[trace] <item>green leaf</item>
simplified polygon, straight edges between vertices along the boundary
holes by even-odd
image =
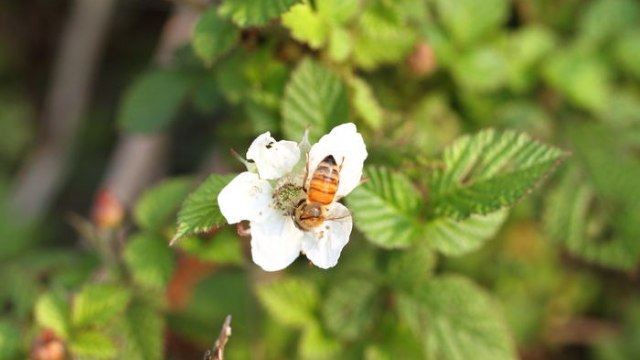
[[[97,331],[85,330],[80,332],[73,337],[70,343],[70,348],[71,352],[75,358],[84,359],[82,358],[97,359],[112,359],[116,357],[117,353],[117,349],[111,339],[105,335]]]
[[[462,87],[471,91],[482,92],[487,92],[496,90],[506,83],[507,78],[508,62],[501,50],[494,46],[483,45],[482,47],[468,51],[455,58],[452,64],[452,72],[456,80]]]
[[[238,41],[240,34],[239,30],[230,22],[219,17],[216,6],[210,6],[200,17],[195,27],[192,39],[192,45],[196,54],[205,64],[210,64],[223,54],[230,50]]]
[[[480,2],[473,0],[459,0],[455,1],[441,0],[435,0],[436,10],[441,22],[456,42],[463,45],[468,45],[498,30],[505,21],[508,15],[509,6],[509,2],[505,0],[492,0]]]
[[[640,216],[640,207],[636,204],[623,204],[598,197],[593,187],[584,181],[584,175],[574,167],[566,174],[558,187],[548,196],[544,216],[545,230],[554,241],[564,244],[570,252],[589,261],[605,266],[613,268],[630,270],[636,267],[640,258],[640,244],[637,240],[640,236],[640,229],[637,225],[637,220]],[[631,194],[630,199],[635,197]]]
[[[362,336],[373,323],[375,311],[377,286],[373,282],[357,278],[350,278],[333,284],[322,304],[322,313],[324,322],[329,330],[334,334],[343,339],[352,340]]]
[[[291,277],[259,287],[257,294],[260,301],[272,317],[278,321],[286,325],[300,327],[306,326],[314,321],[314,312],[318,304],[319,296],[316,289],[311,282],[300,280]]]
[[[387,265],[386,278],[389,285],[398,290],[412,290],[414,287],[428,279],[432,274],[437,263],[437,258],[434,250],[429,246],[423,243],[419,243],[408,249],[392,251],[388,252],[390,257]]]
[[[434,171],[429,178],[430,192],[433,208],[436,214],[464,219],[473,214],[487,214],[503,207],[513,205],[536,186],[542,178],[556,166],[565,155],[561,150],[542,144],[523,134],[510,131],[498,132],[490,128],[471,136],[461,137],[451,146],[446,149],[443,156],[444,168]]]
[[[22,335],[17,327],[16,327],[7,321],[1,319],[0,324],[0,358],[5,359],[11,359],[16,358],[23,346],[23,342]]]
[[[349,79],[348,84],[352,93],[351,101],[356,112],[372,129],[379,129],[383,122],[383,111],[376,98],[369,84],[363,80],[354,76]]]
[[[64,339],[65,339],[69,336],[70,324],[69,305],[65,299],[60,294],[53,292],[48,292],[40,296],[35,305],[35,317],[38,324],[42,327],[52,329],[55,333],[57,335]]]
[[[347,200],[357,228],[364,233],[367,239],[377,245],[386,248],[408,247],[420,234],[420,227],[417,221],[418,213],[420,208],[421,196],[404,175],[392,172],[384,167],[368,167],[365,171],[364,177],[369,179],[364,184],[356,188],[349,196]]]
[[[355,37],[353,53],[354,59],[357,64],[365,69],[370,70],[384,64],[391,64],[402,60],[411,52],[415,45],[417,36],[412,27],[409,27],[393,5],[386,6],[380,3],[367,7],[360,17]]]
[[[310,323],[310,325],[305,328],[299,343],[299,354],[301,359],[317,360],[326,359],[334,359],[339,358],[338,354],[340,350],[340,343],[326,334],[320,326],[314,323]]]
[[[447,360],[488,359],[496,360],[516,359],[514,345],[502,316],[493,300],[482,290],[463,277],[445,276],[426,282],[423,286],[417,287],[412,295],[401,294],[399,298],[399,307],[402,317],[422,341],[428,358]]]
[[[124,312],[131,298],[131,293],[121,286],[110,284],[86,284],[83,288],[75,297],[72,309],[72,316],[74,327],[80,327],[90,325],[103,325],[114,319]]]
[[[329,38],[328,55],[331,60],[335,62],[340,63],[346,61],[351,54],[353,49],[353,41],[352,34],[348,31],[341,27],[332,27],[330,33]]]
[[[293,5],[300,0],[224,0],[220,7],[220,15],[231,18],[233,22],[242,27],[264,25],[270,20],[284,13]]]
[[[176,115],[193,81],[191,76],[183,72],[171,70],[155,70],[145,74],[134,82],[125,93],[118,115],[118,123],[124,131],[134,133],[153,133],[164,129]]]
[[[319,49],[325,44],[330,29],[329,26],[320,15],[313,10],[309,4],[296,4],[289,11],[282,16],[282,24],[291,31],[291,34],[294,39],[307,43],[312,49]]]
[[[640,6],[635,0],[597,0],[589,3],[587,8],[583,10],[583,15],[580,19],[577,33],[579,42],[593,48],[603,44],[617,34],[638,24],[640,20]]]
[[[197,237],[187,237],[180,242],[179,247],[187,253],[197,257],[202,260],[219,264],[229,264],[240,265],[244,264],[244,257],[242,249],[242,245],[234,229],[226,228],[215,234],[213,238],[204,240]]]
[[[450,218],[438,218],[431,221],[426,225],[425,234],[426,240],[439,251],[448,256],[459,256],[464,255],[477,249],[484,244],[484,242],[493,237],[501,227],[508,213],[505,209],[485,215],[479,215],[475,214],[463,220],[458,220]]]
[[[153,360],[162,359],[164,338],[163,339],[164,322],[162,316],[156,309],[149,305],[140,303],[141,304],[135,304],[128,309],[123,320],[123,336],[124,346],[119,358],[131,360]]]
[[[340,24],[340,25],[348,23],[357,13],[360,7],[360,0],[316,0],[316,4],[318,12],[323,18],[335,25]]]
[[[622,34],[616,41],[614,50],[616,58],[623,69],[627,71],[630,75],[635,76],[636,79],[640,79],[640,40],[640,28],[636,28]]]
[[[220,211],[217,200],[218,194],[232,179],[236,175],[214,175],[210,176],[194,191],[190,194],[184,202],[178,214],[178,225],[176,234],[172,242],[186,236],[209,230],[214,226],[223,224],[225,220]]]
[[[348,120],[348,101],[345,87],[338,77],[331,71],[323,65],[308,58],[303,60],[293,72],[285,90],[285,94],[282,102],[283,130],[286,138],[293,139],[301,139],[306,127],[309,126],[309,140],[313,142],[317,141],[321,135],[326,133],[335,126]]]
[[[612,88],[610,71],[605,62],[593,54],[579,49],[569,49],[560,51],[551,57],[545,64],[543,71],[544,79],[554,88],[566,96],[572,102],[576,105],[595,112],[601,112],[606,109]]]
[[[166,241],[163,237],[146,233],[140,233],[129,238],[124,253],[124,260],[128,267],[135,282],[145,287],[153,289],[163,289],[168,283],[173,273],[175,263],[173,253]]]
[[[164,181],[143,193],[140,199],[137,203],[133,211],[133,215],[138,226],[145,229],[156,230],[160,230],[176,212],[179,206],[187,195],[192,183],[190,178],[175,178]]]

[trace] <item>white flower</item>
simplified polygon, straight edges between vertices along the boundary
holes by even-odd
[[[310,176],[322,160],[331,154],[341,167],[339,184],[334,201],[327,208],[327,219],[320,226],[308,231],[302,230],[296,226],[293,217],[294,209],[300,201],[306,198],[303,187],[307,156],[308,143],[305,137],[299,144],[289,141],[275,141],[268,132],[257,137],[247,151],[246,158],[256,163],[249,170],[238,175],[219,193],[218,202],[222,214],[231,225],[248,219],[251,230],[251,246],[253,261],[267,271],[275,271],[284,269],[296,259],[302,251],[316,266],[327,269],[336,265],[343,247],[347,244],[352,228],[352,220],[348,208],[336,201],[350,193],[361,181],[363,166],[367,153],[363,139],[352,122],[335,127],[308,150],[308,167]]]

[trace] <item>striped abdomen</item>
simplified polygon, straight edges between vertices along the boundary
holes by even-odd
[[[334,199],[339,183],[339,168],[333,156],[329,155],[321,161],[315,170],[310,181],[307,193],[307,203],[317,203],[323,205],[330,205]]]

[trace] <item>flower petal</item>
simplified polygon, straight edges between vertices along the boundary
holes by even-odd
[[[324,224],[313,230],[305,233],[302,243],[302,250],[311,261],[317,266],[325,269],[330,268],[336,265],[340,256],[343,247],[348,243],[350,234],[352,229],[352,218],[347,208],[339,203],[332,204],[328,214],[328,220]]]
[[[328,155],[333,155],[337,163],[342,166],[340,173],[340,181],[336,196],[341,197],[345,196],[358,186],[361,180],[364,161],[368,156],[365,144],[361,134],[357,132],[356,126],[352,123],[346,123],[333,128],[331,132],[320,139],[318,143],[313,145],[309,153],[309,172],[313,172],[321,161]]]
[[[270,208],[268,214],[263,220],[250,223],[251,227],[251,249],[253,261],[265,271],[276,271],[284,269],[289,265],[299,256],[301,249],[301,244],[304,233],[295,226],[290,216],[284,216],[279,212]]]
[[[300,152],[297,144],[292,141],[276,141],[270,134],[270,132],[266,132],[256,138],[249,148],[246,155],[248,160],[253,160],[257,167],[260,178],[268,180],[279,178],[291,171],[300,158]]]
[[[229,224],[237,223],[243,220],[258,220],[264,217],[267,210],[272,199],[273,190],[268,181],[260,179],[257,173],[243,172],[236,177],[220,191],[217,201],[221,212]]]

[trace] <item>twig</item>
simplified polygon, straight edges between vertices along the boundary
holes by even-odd
[[[215,342],[212,349],[207,350],[204,356],[204,360],[224,360],[224,348],[228,340],[231,335],[231,325],[230,327],[231,319],[231,315],[227,315],[224,322],[220,333],[218,338]]]

